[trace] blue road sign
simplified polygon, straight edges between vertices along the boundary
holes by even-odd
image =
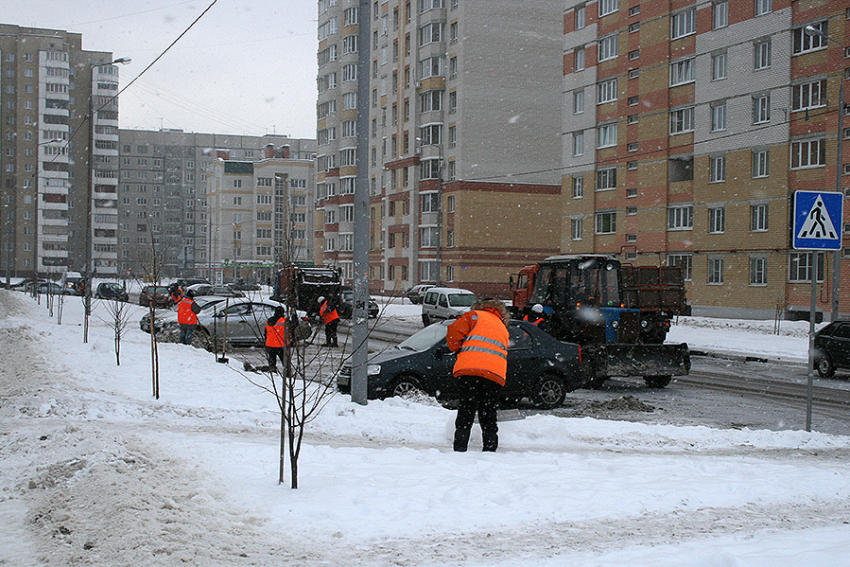
[[[843,212],[843,194],[839,192],[826,192],[794,191],[794,209],[793,248],[803,250],[840,250],[842,246]]]

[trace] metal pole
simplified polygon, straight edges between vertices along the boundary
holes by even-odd
[[[811,286],[810,309],[809,341],[808,350],[808,368],[807,391],[806,418],[806,431],[811,432],[814,370],[814,342],[816,311],[817,266],[819,253],[812,251],[810,258],[810,270]]]
[[[840,87],[839,92],[837,140],[837,146],[835,191],[842,192],[841,182],[843,165],[843,140],[844,118],[844,76],[840,73],[839,78]],[[841,260],[842,250],[838,249],[833,252],[833,271],[831,320],[835,321],[839,318],[840,310],[840,298],[839,291],[841,275]]]

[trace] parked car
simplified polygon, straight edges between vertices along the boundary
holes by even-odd
[[[434,284],[421,284],[414,286],[407,291],[406,296],[413,304],[418,304],[422,303],[424,296],[425,291],[431,288],[436,287]]]
[[[141,290],[139,298],[139,305],[144,306],[148,306],[151,301],[155,303],[157,307],[168,307],[171,303],[171,299],[168,288],[169,287],[163,286],[146,285]]]
[[[211,282],[204,278],[179,278],[172,284],[179,287],[185,291],[189,286],[197,284],[206,284],[211,285]]]
[[[64,287],[60,284],[55,282],[42,281],[37,284],[36,292],[40,294],[51,295],[77,295],[75,291],[69,288]],[[33,285],[31,282],[24,288],[26,292],[32,293]]]
[[[240,291],[260,291],[261,287],[258,283],[252,282],[251,283],[247,282],[242,278],[238,278],[229,284],[232,289]]]
[[[476,296],[470,291],[458,288],[433,287],[426,291],[422,304],[422,317],[423,325],[427,326],[436,321],[455,318],[466,312],[477,300]]]
[[[539,407],[547,409],[556,408],[562,404],[566,393],[576,390],[584,384],[579,344],[560,342],[526,321],[512,320],[509,326],[510,342],[508,352],[507,381],[501,392],[503,400],[518,401],[526,397]],[[402,396],[418,390],[444,401],[457,398],[457,381],[451,373],[457,356],[447,348],[446,333],[450,321],[444,321],[426,327],[391,349],[379,353],[369,358],[367,370],[367,398],[380,399],[391,396]],[[339,390],[344,393],[350,393],[351,365],[344,365],[338,375],[337,382]]]
[[[161,309],[156,312],[154,327],[155,334],[162,331],[164,327],[171,324],[177,325],[178,321],[178,315],[176,310],[172,309]],[[195,299],[196,303],[198,304],[202,311],[212,308],[216,304],[224,302],[227,298],[212,296],[205,296]],[[148,311],[140,320],[139,325],[141,330],[146,333],[150,333],[150,314]]]
[[[208,310],[203,309],[198,315],[199,332],[210,340],[215,348],[226,338],[228,344],[236,346],[263,346],[265,342],[265,325],[267,320],[281,304],[275,301],[267,300],[254,301],[246,298],[237,298],[227,302],[226,307],[220,302]],[[305,313],[299,311],[298,339],[308,339],[313,332]]]
[[[82,296],[85,292],[85,278],[78,272],[66,272],[63,276],[61,283],[63,287],[71,292],[65,295],[75,295]]]
[[[828,378],[833,376],[838,368],[850,368],[850,320],[837,320],[829,324],[815,333],[814,342],[814,359],[815,367],[821,377]]]
[[[97,285],[94,296],[97,299],[115,300],[125,302],[129,300],[129,295],[122,285],[114,282],[104,282]]]
[[[352,317],[354,305],[354,290],[349,286],[343,286],[341,289],[341,295],[337,310],[340,317],[344,319],[349,319]],[[379,308],[376,302],[370,297],[368,299],[368,318],[377,318],[379,312]]]
[[[184,288],[184,292],[194,291],[195,297],[206,296],[213,296],[239,298],[245,297],[245,294],[239,291],[233,289],[230,285],[224,284],[205,284],[201,283],[192,285],[187,288]]]

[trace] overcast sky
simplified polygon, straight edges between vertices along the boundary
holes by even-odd
[[[165,56],[123,93],[120,99],[121,128],[146,129],[175,128],[187,131],[253,135],[277,133],[297,138],[314,138],[316,126],[315,102],[316,96],[317,6],[313,0],[219,0]],[[84,50],[112,52],[115,57],[131,57],[132,63],[120,67],[121,89],[137,76],[211,4],[214,0],[0,0],[1,23],[65,30],[82,34]]]

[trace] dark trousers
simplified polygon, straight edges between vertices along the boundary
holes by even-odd
[[[280,347],[279,348],[273,347],[266,347],[269,370],[273,372],[277,370],[276,360],[279,359],[282,365],[281,369],[282,373],[286,369],[287,363],[284,352],[284,348]]]
[[[339,319],[335,319],[329,323],[325,324],[326,346],[338,346],[337,329],[339,323]]]
[[[192,343],[195,327],[195,325],[184,324],[180,324],[179,343],[189,345]]]
[[[457,416],[453,450],[462,452],[467,450],[471,429],[477,412],[480,427],[482,431],[483,451],[496,451],[498,444],[497,408],[500,396],[501,386],[492,380],[476,376],[458,376],[460,398]]]

